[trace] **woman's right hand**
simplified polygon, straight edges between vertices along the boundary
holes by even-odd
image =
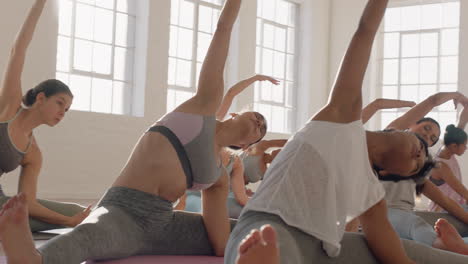
[[[68,222],[65,226],[74,227],[81,223],[84,219],[88,217],[91,211],[91,209],[92,205],[89,205],[86,209],[81,212],[78,213],[71,217],[70,216]]]
[[[257,81],[268,81],[275,85],[277,85],[281,82],[280,81],[274,78],[269,76],[263,75],[257,74],[259,75],[255,75],[254,78]]]

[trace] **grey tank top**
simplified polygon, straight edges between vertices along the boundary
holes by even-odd
[[[11,120],[4,122],[0,122],[0,176],[6,173],[10,172],[14,170],[19,166],[30,146],[31,145],[32,137],[30,139],[26,151],[24,152],[20,150],[15,146],[10,137],[8,129],[9,125],[12,121],[16,119],[23,109],[20,109],[17,113]]]
[[[243,163],[244,167],[244,173],[249,183],[254,183],[259,181],[263,179],[264,173],[261,171],[260,166],[260,160],[263,156],[253,155],[249,155],[245,153],[242,158]]]

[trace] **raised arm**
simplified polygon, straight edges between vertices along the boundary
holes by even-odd
[[[216,119],[220,120],[224,119],[228,111],[232,104],[234,98],[252,84],[257,81],[270,81],[272,84],[277,85],[279,84],[279,81],[271,77],[263,75],[256,75],[241,81],[236,84],[229,89],[226,94],[223,98],[222,102],[216,114]]]
[[[244,176],[244,169],[243,164],[239,157],[235,157],[233,168],[231,174],[231,179],[230,184],[236,200],[241,206],[246,206],[244,205],[248,202],[249,198],[246,192]]]
[[[392,128],[396,129],[403,130],[408,128],[429,113],[433,108],[453,99],[456,106],[457,102],[465,103],[467,99],[466,99],[464,95],[458,92],[442,92],[440,93],[434,94],[415,106],[403,115],[392,122],[386,128]]]
[[[204,115],[215,115],[219,107],[223,97],[224,89],[224,78],[223,78],[226,60],[228,55],[230,40],[233,27],[238,15],[241,5],[241,0],[227,0],[220,16],[217,27],[203,63],[200,74],[197,91],[195,96],[177,108],[176,111],[189,112]]]
[[[388,264],[399,263],[415,263],[407,257],[402,245],[399,237],[394,230],[388,219],[387,212],[386,202],[382,200],[358,217],[361,222],[365,236],[369,246],[376,256],[380,263]]]
[[[466,106],[465,106],[459,117],[459,121],[457,127],[464,130],[468,121],[468,105]]]
[[[416,103],[411,101],[398,100],[381,98],[375,100],[369,104],[362,110],[361,119],[363,123],[367,123],[368,120],[371,119],[374,114],[378,111],[384,109],[402,108],[407,107],[412,107],[416,105]]]
[[[22,95],[21,84],[21,77],[25,60],[27,49],[33,37],[35,29],[44,7],[46,0],[36,0],[18,34],[11,50],[9,59],[0,90],[0,115],[10,117],[17,111],[21,104]]]
[[[318,120],[335,122],[340,123],[347,123],[361,119],[362,103],[362,86],[364,77],[368,64],[371,53],[373,42],[387,6],[389,0],[369,0],[361,18],[358,28],[353,37],[343,60],[328,103],[318,114],[313,117],[313,120]]]
[[[451,199],[444,195],[431,181],[426,181],[423,188],[422,193],[434,202],[451,214],[466,224],[468,224],[468,213],[461,206]]]
[[[257,152],[264,152],[270,148],[281,148],[286,144],[287,140],[285,139],[279,139],[277,140],[263,140],[259,142],[255,145]]]
[[[432,169],[432,173],[431,177],[433,177],[436,179],[441,179],[445,181],[451,188],[466,200],[468,201],[468,190],[454,175],[452,171],[445,163],[441,162],[439,168]]]
[[[45,222],[52,224],[74,227],[80,223],[89,215],[90,211],[89,207],[81,212],[71,217],[60,214],[45,207],[38,202],[36,197],[37,189],[38,175],[39,175],[42,163],[42,156],[34,140],[30,150],[25,156],[22,162],[18,187],[18,193],[24,193],[26,197],[30,216]]]

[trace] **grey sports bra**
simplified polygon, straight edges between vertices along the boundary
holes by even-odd
[[[214,184],[220,176],[221,166],[217,166],[214,144],[215,136],[215,129],[216,121],[214,116],[203,116],[194,114],[179,112],[170,112],[158,121],[155,126],[148,129],[148,132],[156,132],[160,133],[166,137],[175,149],[182,166],[187,179],[187,190],[202,190],[207,188]]]
[[[10,172],[14,170],[19,166],[30,146],[32,141],[32,136],[30,137],[28,145],[26,151],[24,152],[18,149],[14,144],[11,139],[8,129],[10,123],[16,119],[23,109],[21,108],[17,113],[11,120],[4,122],[0,122],[0,176],[5,173]]]
[[[249,183],[254,183],[259,181],[263,179],[264,173],[261,171],[260,166],[260,160],[263,156],[245,154],[242,158],[243,163],[244,167],[244,173]]]

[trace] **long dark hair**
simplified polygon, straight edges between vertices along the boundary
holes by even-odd
[[[49,97],[59,93],[64,93],[69,95],[73,98],[73,95],[71,91],[67,85],[60,81],[55,79],[50,79],[40,83],[35,87],[27,91],[27,93],[23,96],[22,101],[24,105],[24,106],[29,107],[33,105],[36,101],[36,98],[39,93],[43,92],[46,97]]]

